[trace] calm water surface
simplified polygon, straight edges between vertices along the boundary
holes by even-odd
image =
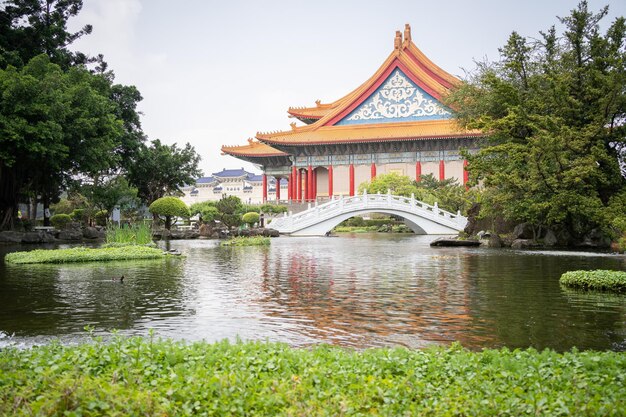
[[[400,345],[414,348],[457,341],[472,349],[503,346],[566,349],[572,348],[626,351],[626,295],[578,292],[562,289],[557,282],[563,272],[574,269],[626,269],[626,257],[579,252],[519,251],[476,248],[431,248],[428,244],[435,236],[364,234],[325,238],[278,238],[268,247],[221,248],[212,240],[174,241],[170,245],[187,255],[184,259],[52,266],[19,266],[0,263],[0,345],[29,345],[59,338],[66,343],[84,339],[87,324],[103,335],[116,328],[121,334],[146,335],[152,329],[161,336],[193,340],[250,339],[280,341],[296,346],[323,343],[360,347]],[[11,251],[30,247],[0,247],[0,257]],[[123,274],[127,278],[123,284],[110,280]]]

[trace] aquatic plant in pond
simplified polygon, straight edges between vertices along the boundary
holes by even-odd
[[[43,249],[30,251],[8,253],[4,259],[7,263],[20,264],[54,263],[91,262],[96,262],[122,260],[155,259],[166,257],[161,249],[134,245],[136,246],[113,247],[92,249],[94,248],[79,247],[64,249],[47,250]]]
[[[402,348],[355,351],[322,345],[306,349],[293,349],[284,344],[264,343],[192,343],[135,338],[115,337],[108,344],[96,339],[93,343],[71,346],[54,344],[23,350],[10,348],[0,351],[0,415],[193,415],[205,413],[209,415],[431,415],[533,415],[550,416],[573,415],[624,415],[626,411],[625,354],[612,352],[570,352],[561,354],[548,350],[489,350],[471,352],[458,347],[411,350]]]
[[[221,242],[219,246],[265,246],[270,245],[270,238],[261,236],[257,236],[245,237],[240,236]]]
[[[581,270],[577,271],[570,271],[563,274],[560,279],[561,284],[569,287],[596,290],[605,290],[619,292],[626,292],[626,272],[621,271],[599,270],[588,271]]]
[[[152,235],[150,227],[144,223],[138,223],[140,224],[124,225],[120,227],[115,226],[111,226],[106,229],[106,243],[129,243],[133,244],[144,245],[152,243]]]

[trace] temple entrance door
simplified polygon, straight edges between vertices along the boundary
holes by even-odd
[[[316,172],[314,177],[316,180],[315,188],[316,192],[316,196],[318,201],[327,201],[330,197],[328,191],[329,191],[328,184],[329,186],[328,177],[328,169],[324,167],[316,167],[314,171]]]

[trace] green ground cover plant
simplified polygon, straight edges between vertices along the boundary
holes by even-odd
[[[266,246],[270,245],[270,238],[261,236],[257,236],[245,237],[241,236],[239,237],[235,237],[221,242],[219,246]]]
[[[100,248],[94,248],[78,247],[66,249],[44,249],[9,253],[5,257],[5,262],[15,264],[67,263],[78,262],[96,262],[122,260],[155,259],[161,258],[166,256],[162,250],[150,247],[133,245],[129,246]]]
[[[313,416],[324,415],[451,416],[490,415],[513,416],[530,415],[553,416],[618,416],[626,414],[626,354],[613,352],[565,352],[502,349],[470,352],[457,345],[419,350],[400,348],[372,349],[357,351],[323,345],[305,349],[295,349],[283,344],[252,342],[187,343],[175,341],[116,337],[106,344],[96,338],[93,343],[71,346],[52,344],[23,350],[12,348],[0,350],[0,414],[16,416],[78,415],[85,416],[114,415],[256,415]]]
[[[622,271],[600,270],[587,271],[579,270],[577,271],[570,271],[563,274],[560,279],[561,284],[568,287],[592,290],[596,290],[620,292],[626,292],[626,272]]]

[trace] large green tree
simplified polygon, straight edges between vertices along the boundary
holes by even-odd
[[[45,206],[55,199],[68,180],[79,175],[93,175],[114,165],[117,161],[114,151],[119,144],[124,128],[124,122],[115,116],[116,105],[109,97],[108,80],[102,75],[95,75],[83,68],[76,67],[64,72],[59,66],[50,62],[47,56],[41,55],[34,58],[21,70],[11,67],[0,71],[0,184],[0,228],[10,225],[21,197],[28,193],[39,195]]]
[[[198,177],[202,176],[202,172],[198,167],[200,159],[193,146],[188,143],[181,149],[176,144],[168,145],[163,144],[157,139],[149,145],[142,145],[138,151],[133,162],[129,168],[128,176],[130,184],[138,189],[138,196],[148,205],[159,198],[171,194],[181,194],[181,187],[187,184],[193,184]]]
[[[597,227],[608,228],[607,208],[624,200],[616,197],[624,192],[626,184],[619,166],[618,153],[625,140],[626,82],[625,22],[623,17],[617,18],[603,34],[599,25],[609,10],[605,7],[597,13],[590,12],[586,1],[582,1],[567,17],[560,19],[565,31],[559,36],[554,27],[540,34],[540,40],[528,40],[514,31],[505,46],[500,49],[501,59],[498,63],[481,63],[472,78],[449,96],[448,101],[463,126],[482,130],[490,136],[476,155],[468,155],[471,177],[475,184],[480,181],[486,189],[483,208],[487,214],[501,214],[510,220],[530,222],[539,227],[544,226],[564,230],[575,236],[581,236]]]
[[[20,68],[25,65],[34,57],[41,54],[45,54],[55,63],[66,69],[73,65],[99,61],[101,69],[107,68],[101,57],[89,58],[83,53],[70,51],[67,46],[84,35],[91,33],[92,25],[86,25],[76,32],[68,32],[67,27],[68,20],[78,14],[82,8],[83,0],[6,0],[0,3],[0,69],[10,65]]]

